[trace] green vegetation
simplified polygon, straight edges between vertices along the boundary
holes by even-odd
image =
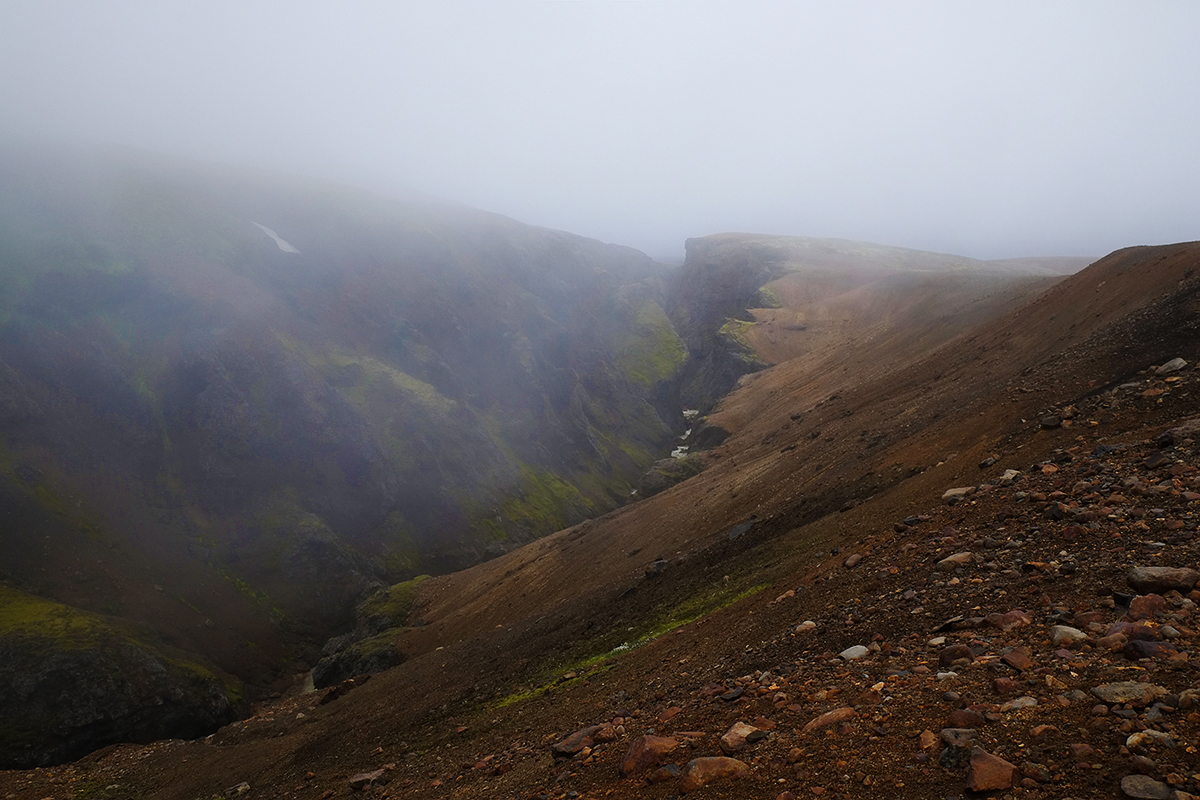
[[[650,301],[642,304],[638,309],[632,328],[615,349],[617,365],[628,378],[643,387],[650,388],[673,377],[683,366],[687,358],[686,347],[673,328],[667,315],[656,302]]]
[[[492,706],[500,708],[522,702],[592,678],[612,668],[615,660],[624,653],[643,646],[666,634],[766,589],[770,584],[760,584],[741,590],[721,586],[684,600],[646,621],[631,632],[626,631],[621,637],[624,641],[601,652],[581,657],[556,666],[551,672],[557,677],[535,685],[522,687],[495,702]]]
[[[0,638],[16,638],[25,646],[47,654],[58,651],[85,650],[123,646],[131,646],[154,657],[178,675],[196,683],[221,683],[232,703],[240,703],[242,695],[242,684],[232,677],[219,675],[208,667],[177,654],[168,655],[145,634],[138,632],[131,624],[119,619],[112,619],[0,585]]]
[[[530,532],[535,535],[545,535],[564,528],[582,510],[594,513],[597,504],[584,496],[578,488],[552,473],[521,466],[522,485],[520,490],[496,507],[492,515],[479,518],[474,526],[495,541],[500,541],[506,538],[510,528],[516,527]]]
[[[718,330],[718,336],[723,340],[731,345],[739,357],[748,362],[767,366],[759,357],[747,337],[747,332],[757,323],[731,318]]]
[[[629,641],[618,646],[614,651],[639,647],[659,637],[768,588],[769,584],[759,584],[740,591],[723,587],[717,588],[685,600],[648,621],[645,625],[631,634]]]
[[[97,646],[107,640],[132,638],[129,632],[119,627],[120,623],[112,622],[99,615],[80,610],[0,585],[0,636],[6,637],[16,635],[46,639],[63,649],[85,649]]]
[[[758,291],[757,308],[783,308],[783,303],[780,297],[773,289],[768,286],[763,286]]]
[[[362,618],[384,618],[394,621],[391,627],[402,626],[406,623],[414,603],[417,588],[430,575],[421,575],[406,581],[396,584],[377,592],[360,605],[356,615]]]

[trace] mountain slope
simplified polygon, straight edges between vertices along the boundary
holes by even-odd
[[[1195,371],[1151,370],[1178,356],[1194,364],[1200,351],[1200,244],[1122,250],[931,353],[879,374],[838,373],[810,389],[811,376],[782,363],[744,382],[717,414],[734,432],[697,477],[648,499],[458,574],[428,579],[417,588],[416,611],[428,624],[405,633],[398,644],[411,658],[396,669],[318,697],[303,694],[208,741],[116,750],[86,765],[4,776],[18,798],[44,796],[73,778],[132,786],[145,796],[190,798],[248,782],[262,796],[347,791],[352,774],[382,767],[388,793],[408,796],[589,795],[666,797],[688,788],[666,772],[656,784],[617,775],[617,766],[635,736],[652,733],[675,737],[668,763],[722,754],[718,740],[739,718],[761,733],[733,754],[747,765],[743,783],[716,782],[697,796],[860,791],[915,798],[960,793],[971,784],[972,743],[1011,762],[1029,790],[1052,795],[1117,797],[1128,774],[1194,791],[1195,754],[1158,744],[1145,728],[1188,742],[1196,733],[1191,688],[1197,645],[1185,596],[1142,586],[1136,613],[1125,582],[1130,566],[1195,564],[1196,425],[1161,435],[1195,413]],[[549,747],[585,725],[610,724],[574,757],[556,759]],[[1140,676],[1164,702],[1104,700],[1129,675]],[[977,495],[953,507],[938,502],[946,488],[977,487]],[[836,656],[850,644],[875,645],[860,662]],[[1007,467],[1026,473],[1009,487],[996,481]],[[811,725],[828,711],[840,713],[824,728]],[[794,630],[805,618],[817,621],[814,633]],[[939,728],[973,729],[943,740]],[[1117,650],[1102,640],[1117,625]],[[667,568],[646,569],[661,555]]]
[[[868,340],[877,336],[912,335],[918,328],[925,337],[951,336],[965,325],[985,320],[995,310],[987,303],[1002,303],[1027,289],[1036,290],[1088,264],[1088,258],[985,260],[844,240],[729,233],[688,240],[686,261],[675,277],[667,309],[692,352],[703,355],[687,365],[680,390],[685,404],[708,412],[744,375],[825,346],[844,351],[851,340]],[[941,342],[913,340],[913,348],[896,348],[915,355]]]
[[[349,622],[355,605],[384,583],[473,563],[623,503],[643,470],[666,449],[683,423],[671,390],[685,355],[662,310],[664,269],[639,252],[447,204],[390,200],[339,187],[267,174],[247,174],[127,152],[9,147],[0,154],[0,485],[13,523],[3,533],[5,581],[40,596],[147,624],[258,686],[289,673],[288,658],[311,662],[314,646]]]

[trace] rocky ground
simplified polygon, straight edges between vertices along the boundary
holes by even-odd
[[[420,701],[395,690],[390,673],[284,699],[204,740],[109,748],[68,766],[0,775],[0,796],[12,800],[79,797],[264,798],[402,797],[603,798],[727,797],[934,798],[986,796],[1022,798],[1184,798],[1200,794],[1200,635],[1197,624],[1200,505],[1200,420],[1186,416],[1195,371],[1145,375],[1075,406],[1051,408],[1029,424],[1028,441],[1043,427],[1065,445],[1009,470],[1017,452],[988,455],[973,485],[947,486],[943,499],[830,552],[801,553],[759,593],[636,648],[575,668],[547,691],[496,693],[486,702],[448,702],[440,716],[404,722],[404,706]],[[354,725],[389,704],[395,725]],[[440,674],[446,684],[465,679],[466,667],[449,660]],[[1144,420],[1113,435],[1113,416]]]

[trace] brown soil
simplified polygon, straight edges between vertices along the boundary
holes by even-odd
[[[0,797],[310,798],[351,796],[350,776],[393,764],[369,795],[440,797],[666,797],[679,793],[679,780],[621,779],[616,767],[633,737],[652,731],[684,738],[675,762],[720,753],[716,739],[735,722],[766,717],[776,725],[763,740],[736,755],[751,766],[750,778],[703,787],[696,797],[816,796],[928,798],[964,793],[965,770],[938,764],[941,743],[922,751],[921,731],[939,732],[956,706],[980,707],[979,746],[1035,773],[1021,797],[1116,797],[1139,752],[1123,744],[1139,724],[1167,730],[1181,746],[1147,750],[1154,777],[1196,793],[1198,715],[1180,706],[1159,723],[1141,707],[1093,714],[1092,686],[1138,675],[1177,694],[1196,685],[1196,640],[1179,597],[1170,607],[1180,656],[1133,662],[1090,641],[1067,658],[1048,643],[1049,629],[1094,610],[1105,627],[1120,615],[1106,604],[1131,564],[1197,565],[1196,504],[1185,497],[1200,461],[1194,443],[1178,445],[1163,473],[1145,466],[1160,431],[1196,413],[1196,376],[1191,368],[1170,384],[1143,371],[1176,356],[1196,360],[1200,245],[1122,250],[999,318],[912,359],[905,336],[800,356],[748,379],[713,418],[735,434],[709,456],[708,470],[673,489],[469,570],[423,583],[415,621],[398,643],[410,660],[320,705],[327,692],[290,696],[203,741],[114,746],[65,767],[0,774]],[[644,645],[586,664],[694,596],[728,597],[764,585],[768,588]],[[555,763],[548,746],[582,727],[618,718],[624,734],[584,756]],[[938,633],[946,619],[1024,610],[1032,624],[1013,631],[977,627]],[[1025,471],[1028,477],[953,507],[938,504],[944,489],[992,481],[1007,467]],[[980,651],[955,679],[938,681],[939,634]],[[960,549],[986,559],[957,573],[935,573],[933,562]],[[805,723],[837,706],[856,709],[848,722],[804,734]],[[1037,666],[1019,674],[997,660],[1010,647],[1027,649]],[[834,657],[843,647],[875,641],[881,652],[848,664]],[[1061,427],[1043,431],[1038,419],[1073,404],[1077,413]],[[1142,475],[1142,494],[1114,501],[1131,475]],[[731,702],[706,696],[709,684],[744,690]],[[1039,701],[1031,708],[1001,710],[1003,703],[1025,694]],[[1072,515],[1107,504],[1113,511],[1081,524]],[[660,557],[671,562],[660,578],[645,578],[646,566]],[[1131,445],[1115,454],[1087,457],[1098,443]],[[1019,692],[996,694],[996,677],[1015,679]],[[509,703],[519,691],[550,685],[554,689]],[[866,556],[855,569],[840,566],[850,551]],[[811,634],[792,631],[805,618],[818,623]],[[1066,513],[1053,511],[1063,500],[1082,504]],[[977,466],[990,452],[999,459],[984,471]],[[880,682],[880,700],[862,694]],[[732,539],[735,524],[755,523]],[[908,528],[897,521],[924,514]]]

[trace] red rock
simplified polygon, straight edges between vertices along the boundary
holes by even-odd
[[[969,661],[974,661],[974,655],[969,646],[960,643],[948,646],[943,650],[939,656],[939,665],[943,667],[951,666],[956,661],[962,659]]]
[[[567,758],[596,743],[600,743],[614,741],[617,737],[614,726],[608,724],[590,726],[577,731],[566,738],[552,745],[551,750],[555,758]]]
[[[722,751],[729,755],[739,751],[745,748],[747,744],[747,737],[754,733],[758,729],[743,722],[739,721],[732,726],[724,735],[720,737],[719,743]]]
[[[1147,619],[1168,611],[1170,607],[1166,599],[1159,594],[1148,594],[1134,597],[1130,604],[1129,611],[1127,616],[1132,619]]]
[[[984,715],[976,711],[965,709],[958,709],[951,712],[947,717],[947,722],[945,727],[954,728],[977,728],[982,726],[985,722]]]
[[[650,736],[646,735],[633,740],[619,768],[620,777],[626,778],[662,763],[666,756],[678,746],[677,740],[671,737]]]
[[[1083,743],[1072,743],[1069,748],[1073,757],[1080,761],[1096,754],[1095,749],[1090,745]]]
[[[683,773],[680,789],[683,793],[694,791],[715,781],[719,780],[746,777],[749,773],[749,768],[747,764],[736,759],[725,757],[703,757],[694,759],[687,764]]]
[[[846,721],[856,716],[855,710],[850,707],[842,707],[823,714],[812,720],[804,726],[803,731],[810,732],[831,725]]]
[[[984,617],[986,623],[1003,631],[1007,632],[1020,627],[1026,627],[1032,624],[1028,614],[1016,608],[1002,614],[997,613],[989,614]]]
[[[1017,767],[1004,759],[988,753],[981,748],[975,746],[971,752],[969,769],[967,775],[967,786],[971,791],[982,792],[1012,788],[1019,774]]]
[[[680,713],[683,710],[677,706],[673,706],[663,711],[658,718],[662,722],[667,722]]]
[[[993,689],[997,694],[1005,695],[1015,693],[1018,688],[1017,682],[1009,678],[997,678],[992,681]]]
[[[1200,579],[1200,573],[1193,569],[1165,567],[1135,567],[1127,577],[1128,584],[1137,591],[1142,593],[1163,592],[1173,589],[1184,592],[1190,591]]]
[[[651,772],[646,778],[648,782],[652,784],[659,783],[679,777],[681,771],[677,764],[670,764],[658,768]]]
[[[1029,655],[1024,651],[1019,649],[1015,649],[1003,655],[1002,660],[1010,666],[1020,671],[1026,671],[1035,666],[1035,663]]]

